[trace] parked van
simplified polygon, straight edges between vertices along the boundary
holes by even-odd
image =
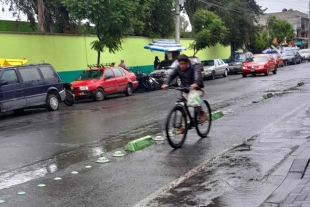
[[[0,68],[0,112],[4,112],[9,111],[19,112],[26,108],[39,107],[45,107],[51,111],[55,111],[59,108],[59,103],[65,99],[65,92],[63,88],[63,84],[60,78],[53,67],[49,64],[31,64],[33,65],[13,66]]]

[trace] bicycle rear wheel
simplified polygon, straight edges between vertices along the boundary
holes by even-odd
[[[205,122],[201,122],[200,119],[200,117],[196,110],[195,111],[194,115],[194,119],[196,122],[196,128],[197,134],[202,138],[206,138],[209,133],[211,128],[212,118],[211,108],[209,104],[206,100],[203,100],[205,105],[206,106],[202,106],[202,109],[205,113],[207,117],[207,120]]]
[[[175,106],[172,110],[168,115],[166,122],[166,133],[167,139],[171,147],[176,148],[174,149],[181,148],[186,138],[187,134],[187,129],[186,125],[187,121],[187,117],[185,112],[182,106]],[[182,131],[183,129],[183,133],[179,133],[181,129]]]

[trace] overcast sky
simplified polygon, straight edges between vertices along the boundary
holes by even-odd
[[[305,0],[256,0],[258,4],[264,8],[268,8],[268,11],[267,9],[266,13],[281,12],[283,8],[297,10],[308,14],[309,6],[308,7],[309,1]]]

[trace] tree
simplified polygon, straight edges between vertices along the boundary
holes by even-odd
[[[68,10],[72,16],[80,20],[85,19],[89,20],[89,22],[94,24],[96,35],[103,51],[106,47],[110,53],[114,53],[122,49],[121,45],[124,37],[131,33],[135,18],[134,17],[134,13],[139,6],[139,1],[135,0],[95,0],[91,1],[71,0],[62,0],[62,2]],[[92,43],[93,48],[97,48],[97,44]],[[98,60],[100,63],[100,57],[98,54]]]
[[[261,50],[266,49],[270,47],[270,40],[268,36],[268,33],[266,29],[265,28],[261,34],[257,34],[255,40],[255,48]]]
[[[195,13],[194,18],[194,24],[193,26],[195,34],[195,39],[193,43],[192,42],[191,47],[194,51],[194,55],[199,51],[204,49],[207,47],[211,48],[210,47],[214,46],[219,43],[224,45],[228,45],[227,37],[229,33],[229,31],[225,26],[220,17],[215,14],[214,13],[207,10],[200,10]]]
[[[62,6],[61,0],[18,0],[0,0],[1,3],[9,4],[9,12],[10,10],[15,18],[19,19],[21,14],[25,14],[29,21],[33,30],[38,30],[43,32],[70,33],[75,33],[77,28],[77,21],[69,15],[69,13],[63,5]],[[36,23],[36,18],[38,21],[38,29]]]
[[[104,52],[104,42],[100,42],[99,40],[94,40],[96,41],[91,42],[91,49],[95,50],[97,53],[97,64],[99,67],[100,63],[101,53]]]
[[[166,38],[170,36],[174,33],[174,15],[172,11],[173,7],[172,2],[175,0],[148,0],[150,1],[148,5],[148,7],[144,6],[144,13],[138,12],[134,13],[140,15],[135,19],[139,19],[141,23],[142,21],[143,23],[143,28],[141,24],[140,30],[134,29],[134,35],[140,35],[153,38],[157,37],[161,38],[162,37],[166,37]],[[142,5],[143,2],[139,3]]]
[[[268,20],[268,26],[270,34],[270,35],[272,39],[277,38],[279,44],[281,44],[285,40],[288,42],[293,40],[295,36],[293,27],[288,22],[284,20],[280,20],[275,17],[276,16],[271,16]]]

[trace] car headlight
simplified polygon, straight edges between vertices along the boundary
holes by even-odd
[[[80,90],[88,90],[88,87],[86,86],[82,86],[81,85]]]

